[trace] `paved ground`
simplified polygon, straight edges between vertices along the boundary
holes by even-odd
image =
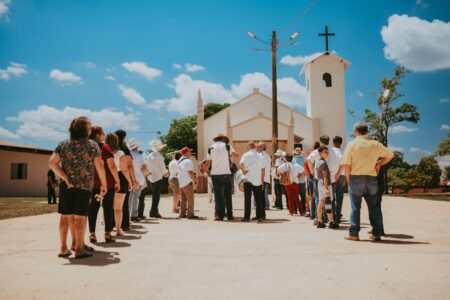
[[[362,213],[364,225],[361,236],[364,240],[360,242],[345,241],[347,224],[339,231],[315,229],[305,217],[288,217],[286,211],[268,211],[269,222],[265,224],[211,221],[213,206],[201,195],[196,204],[198,215],[209,218],[202,221],[179,220],[169,213],[170,200],[162,199],[161,210],[169,219],[147,221],[133,226],[133,230],[114,245],[98,243],[95,257],[83,260],[57,258],[58,248],[57,214],[20,218],[0,221],[0,299],[271,299],[450,299],[450,203],[386,197],[383,203],[386,230],[391,236],[382,242],[373,243],[366,240],[367,225],[366,210]],[[242,216],[243,199],[235,199],[236,216]],[[344,210],[347,216],[348,205],[346,198]]]

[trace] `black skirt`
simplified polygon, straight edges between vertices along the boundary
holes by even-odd
[[[129,188],[128,182],[126,178],[121,171],[118,172],[120,183],[120,190],[116,193],[120,193],[125,194],[128,192],[128,188]]]

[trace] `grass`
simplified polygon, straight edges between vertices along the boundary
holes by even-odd
[[[0,220],[19,217],[39,215],[43,214],[52,213],[57,211],[57,205],[48,205],[46,197],[0,197]]]
[[[443,201],[450,202],[450,195],[448,194],[444,194],[442,195],[403,195],[403,197],[405,197],[415,199],[419,199],[437,201]]]

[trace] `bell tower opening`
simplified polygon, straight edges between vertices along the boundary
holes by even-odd
[[[324,88],[325,87],[332,87],[332,77],[330,73],[324,73],[322,77],[323,81]]]

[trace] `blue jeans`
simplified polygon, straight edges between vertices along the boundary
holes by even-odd
[[[346,186],[345,180],[346,180],[344,175],[340,175],[337,181],[332,184],[334,200],[332,204],[333,208],[334,221],[339,222],[340,222],[342,209],[344,193],[345,191],[345,184]]]
[[[309,175],[308,180],[308,192],[310,196],[310,219],[312,220],[316,218],[316,211],[315,194],[315,190],[314,177],[311,175]]]
[[[215,202],[215,208],[217,215],[221,219],[225,217],[225,208],[224,206],[226,201],[227,213],[227,217],[229,218],[233,216],[232,203],[232,189],[233,179],[232,175],[212,175],[211,177],[213,185]]]
[[[131,217],[138,217],[138,211],[140,195],[142,191],[145,187],[144,185],[140,185],[139,189],[137,191],[134,187],[130,193],[129,204],[129,209]]]
[[[349,187],[349,192],[351,208],[350,219],[350,225],[349,232],[350,236],[358,237],[360,229],[360,213],[362,198],[364,197],[368,207],[370,222],[372,226],[372,233],[376,236],[381,236],[382,232],[382,226],[380,208],[378,204],[377,196],[378,192],[377,179],[375,176],[355,176],[351,176]]]

